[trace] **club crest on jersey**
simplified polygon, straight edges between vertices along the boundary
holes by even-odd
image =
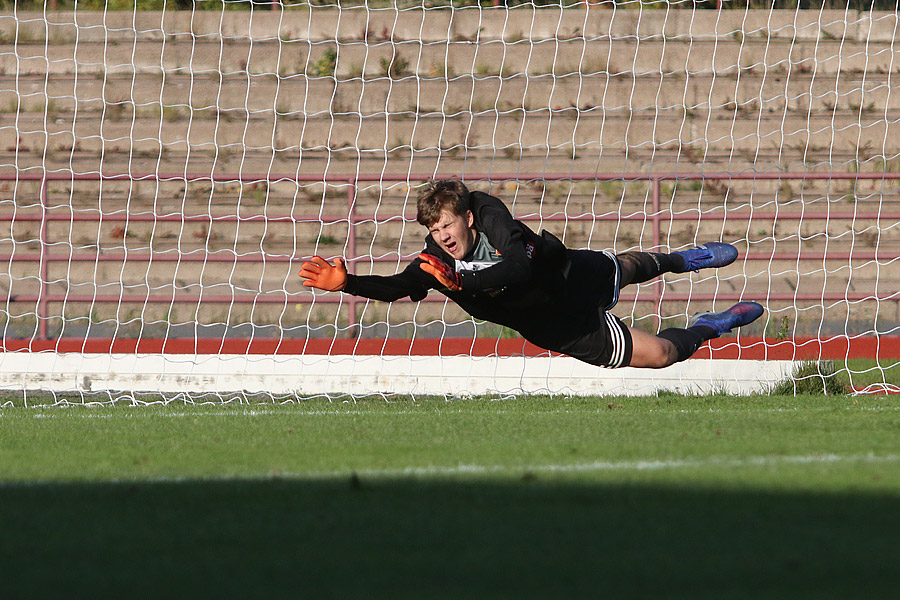
[[[536,247],[534,243],[528,241],[525,245],[525,252],[528,259],[533,260]]]

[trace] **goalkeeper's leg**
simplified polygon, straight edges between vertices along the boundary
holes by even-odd
[[[717,313],[701,313],[693,317],[687,329],[669,328],[655,335],[629,328],[632,340],[632,354],[629,366],[637,367],[661,368],[687,359],[695,353],[703,343],[730,331],[734,328],[749,324],[761,316],[764,310],[760,304],[753,302],[740,302],[725,311]]]
[[[616,255],[621,271],[621,286],[633,283],[642,283],[668,272],[678,273],[698,270],[704,268],[718,268],[732,263],[737,257],[738,253],[736,248],[729,244],[718,242],[711,242],[698,247],[684,251],[673,252],[669,254],[634,251],[625,252]]]

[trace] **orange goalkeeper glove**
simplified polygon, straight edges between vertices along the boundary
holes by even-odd
[[[335,265],[331,264],[320,256],[315,256],[308,261],[302,264],[299,276],[304,279],[303,285],[328,291],[337,291],[341,290],[345,287],[347,279],[347,272],[344,259],[339,257],[335,259]]]
[[[443,286],[452,291],[462,291],[461,281],[458,273],[453,270],[445,263],[439,259],[429,254],[420,253],[419,257],[423,262],[419,265],[422,270],[431,275]]]

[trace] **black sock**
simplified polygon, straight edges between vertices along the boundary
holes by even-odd
[[[719,333],[711,327],[703,325],[695,325],[686,329],[695,332],[704,337],[704,340],[707,340],[719,337]]]
[[[684,258],[680,255],[674,253],[670,254],[646,252],[645,254],[652,260],[652,265],[647,261],[640,261],[647,281],[648,280],[668,272],[681,272],[685,265]]]
[[[692,356],[699,348],[703,343],[717,336],[714,329],[702,325],[688,328],[689,329],[670,328],[660,332],[657,337],[671,341],[676,348],[677,356],[676,362],[681,362]]]
[[[623,282],[623,284],[634,283],[642,283],[648,281],[668,272],[682,272],[685,264],[683,257],[677,254],[668,254],[634,251],[630,251],[616,255],[620,262],[627,262],[633,265],[634,273],[632,278],[628,281]]]
[[[661,262],[664,260],[667,267],[666,272],[680,273],[684,271],[685,261],[683,257],[680,254],[672,253],[670,254],[663,254],[659,256],[664,257]]]

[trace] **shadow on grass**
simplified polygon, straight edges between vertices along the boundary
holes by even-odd
[[[418,480],[352,480],[323,481],[271,480],[260,481],[96,484],[7,484],[0,488],[0,560],[5,598],[72,595],[83,589],[100,596],[121,592],[133,597],[424,597],[772,598],[889,597],[900,586],[900,500],[895,496],[850,493],[825,495],[684,488],[653,485],[609,485],[574,481]]]

